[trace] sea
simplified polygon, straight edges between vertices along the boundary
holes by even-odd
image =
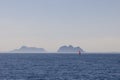
[[[17,53],[1,53],[0,56],[0,80],[120,80],[120,54],[84,54],[80,55],[76,54],[68,54],[48,53],[39,54],[41,53],[21,53],[23,54]]]

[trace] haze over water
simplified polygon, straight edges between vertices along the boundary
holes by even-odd
[[[117,52],[120,53],[120,0],[0,0],[0,80],[120,80],[120,54],[115,53]],[[87,54],[88,52],[92,52],[92,54]],[[51,54],[46,53],[51,51]],[[98,52],[94,55],[93,52]],[[58,51],[59,53],[52,53]],[[6,52],[12,52],[10,53],[4,53]],[[67,52],[71,53],[73,54],[68,54]]]
[[[120,4],[120,0],[0,0],[0,51],[9,51],[20,47],[24,45],[32,47],[40,47],[47,49],[47,51],[53,52],[57,50],[59,46],[66,45],[70,45],[79,46],[83,49],[89,52],[120,52]]]

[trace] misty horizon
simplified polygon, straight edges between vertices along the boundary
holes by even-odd
[[[75,46],[79,46],[89,52],[120,52],[120,4],[119,6],[120,0],[34,0],[36,1],[30,0],[1,0],[0,3],[0,40],[0,51],[9,51],[17,48],[23,45],[46,48],[48,51],[52,52],[57,50],[59,46],[61,46],[65,44],[68,45],[70,44]]]
[[[0,80],[120,80],[120,0],[0,0]]]
[[[91,54],[96,53],[94,54],[98,53],[102,53],[105,54],[106,53],[111,54],[116,53],[120,53],[120,52],[114,51],[110,51],[112,52],[108,51],[104,52],[103,51],[99,52],[94,52],[96,51],[90,52],[84,49],[79,46],[67,45],[58,46],[58,47],[59,48],[54,51],[50,51],[45,48],[41,47],[40,47],[26,46],[24,44],[23,46],[7,51],[0,51],[0,53],[78,53],[81,49],[82,54],[83,53],[93,53]],[[72,51],[70,51],[66,52],[68,51],[64,52],[64,51],[59,52],[60,48],[63,47],[68,47],[72,46],[74,48],[81,48],[74,52]],[[70,48],[69,50],[71,50]],[[17,49],[17,52],[16,51]],[[26,51],[27,49],[27,52]],[[41,52],[41,50],[42,50],[42,51]],[[21,52],[21,51],[22,51],[23,52]]]

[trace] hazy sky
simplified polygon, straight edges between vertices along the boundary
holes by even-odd
[[[65,44],[68,45],[70,44],[75,46],[79,46],[85,50],[91,52],[95,51],[100,51],[104,52],[109,51],[120,51],[120,0],[0,0],[0,51],[7,51],[11,50],[15,48],[18,48],[23,45],[35,47],[42,47],[49,51],[55,51],[59,48],[58,47]]]

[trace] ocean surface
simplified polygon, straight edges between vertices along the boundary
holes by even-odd
[[[47,53],[41,54],[35,54],[37,53],[31,54],[14,54],[10,53],[8,54],[0,54],[0,80],[120,80],[120,54],[85,54],[81,55],[75,54],[45,54]]]

